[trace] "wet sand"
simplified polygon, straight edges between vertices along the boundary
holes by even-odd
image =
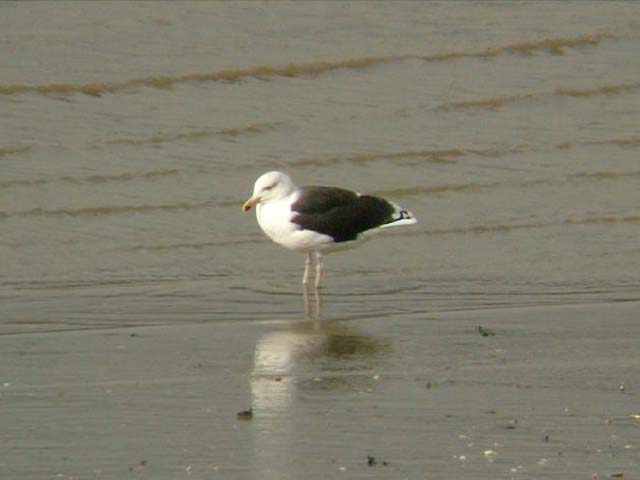
[[[2,409],[2,478],[263,478],[590,478],[596,472],[602,479],[623,473],[625,479],[639,478],[640,365],[638,302],[611,303],[466,310],[426,314],[408,313],[308,321],[297,317],[198,324],[5,335],[0,337],[3,364],[0,390]],[[236,413],[252,409],[252,418],[239,418]]]
[[[0,337],[0,479],[320,479],[333,478],[452,479],[640,477],[639,206],[640,2],[577,2],[2,2],[0,23]],[[357,250],[327,257],[323,314],[318,322],[305,320],[300,284],[304,258],[273,245],[240,209],[259,174],[275,169],[287,172],[298,185],[325,184],[386,196],[416,214],[419,224],[383,234]]]

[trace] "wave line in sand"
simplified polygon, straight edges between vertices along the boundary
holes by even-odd
[[[149,137],[135,138],[117,138],[109,140],[105,143],[111,144],[124,145],[142,145],[167,143],[182,140],[195,140],[213,136],[218,136],[235,138],[240,136],[265,133],[277,128],[278,124],[266,124],[254,124],[238,127],[232,127],[221,129],[204,129],[190,132],[174,133],[161,133],[155,134]]]
[[[640,171],[599,171],[597,172],[578,173],[570,175],[571,178],[580,178],[603,179],[621,179],[640,176]]]
[[[417,195],[430,195],[453,192],[478,191],[501,187],[524,188],[535,186],[542,184],[549,183],[547,180],[539,179],[511,183],[505,182],[473,183],[448,184],[431,186],[420,186],[382,190],[377,191],[372,193],[379,196],[396,198]]]
[[[360,164],[374,161],[387,159],[394,160],[411,160],[415,162],[419,162],[423,161],[437,163],[441,162],[448,163],[454,163],[460,158],[467,156],[492,157],[495,158],[522,151],[522,147],[514,147],[506,149],[472,149],[474,148],[462,149],[455,148],[449,149],[436,149],[414,150],[391,152],[366,152],[349,155],[323,158],[321,157],[312,157],[280,162],[274,162],[274,165],[283,165],[300,167],[303,166],[322,166],[340,163],[347,163]]]
[[[424,230],[420,232],[403,232],[403,235],[478,235],[500,233],[507,233],[520,230],[555,227],[570,225],[579,226],[598,224],[609,224],[640,223],[640,215],[612,215],[608,216],[600,216],[580,218],[569,218],[563,221],[555,222],[539,222],[485,225],[478,225]]]
[[[579,225],[602,224],[629,223],[640,223],[640,215],[610,215],[606,216],[602,216],[588,217],[580,219],[567,219],[564,223],[568,225]]]
[[[181,202],[183,203],[152,205],[136,205],[106,206],[88,207],[76,209],[65,209],[67,208],[55,209],[37,208],[28,210],[9,212],[0,212],[0,219],[5,219],[15,217],[52,217],[67,216],[72,217],[95,216],[93,217],[118,214],[160,212],[183,211],[212,206],[210,202],[194,203]]]
[[[228,200],[210,201],[194,203],[186,202],[181,202],[166,204],[159,204],[151,205],[147,204],[135,205],[109,205],[90,207],[85,207],[76,209],[66,208],[55,209],[39,208],[34,208],[29,210],[13,211],[0,211],[0,220],[18,217],[84,217],[91,216],[96,217],[122,214],[185,211],[207,208],[224,207],[235,207],[239,208],[241,204],[241,200]]]
[[[553,91],[547,92],[507,95],[503,95],[481,99],[446,102],[437,106],[436,109],[441,110],[476,109],[498,109],[507,105],[519,102],[540,100],[555,96],[580,98],[581,97],[590,97],[602,95],[616,95],[623,94],[640,89],[640,81],[635,83],[612,85],[606,85],[595,87],[582,89],[578,88],[557,88]]]
[[[555,149],[564,150],[586,145],[610,145],[625,148],[632,148],[640,146],[640,137],[630,137],[574,142],[563,142],[555,145],[542,147],[522,145],[503,148],[453,148],[413,150],[382,152],[365,152],[326,157],[310,157],[297,159],[265,162],[264,166],[278,167],[285,166],[289,167],[328,166],[343,163],[361,164],[381,160],[394,160],[405,161],[410,164],[417,164],[421,162],[446,163],[454,163],[463,158],[468,157],[497,158],[524,153],[544,152]]]
[[[32,146],[22,146],[20,147],[12,147],[0,148],[0,158],[6,156],[8,156],[29,151],[32,149]]]
[[[206,249],[216,247],[228,246],[242,244],[248,244],[259,243],[263,241],[262,236],[256,236],[252,238],[237,238],[228,240],[224,240],[203,242],[186,242],[171,244],[164,244],[136,245],[128,247],[123,247],[123,250],[132,251],[168,251],[182,249],[188,249],[195,250]]]
[[[535,41],[510,44],[473,51],[458,51],[427,55],[411,54],[358,58],[345,60],[307,63],[291,63],[286,65],[272,66],[267,65],[236,69],[232,68],[210,73],[191,73],[183,75],[142,77],[118,82],[100,82],[84,84],[70,84],[60,83],[35,85],[23,84],[0,85],[0,95],[14,95],[32,93],[43,95],[68,95],[78,93],[98,97],[102,95],[134,90],[143,87],[162,89],[169,89],[179,84],[191,82],[218,82],[231,83],[253,78],[266,79],[277,77],[311,77],[334,71],[348,69],[360,69],[408,60],[420,60],[428,62],[441,62],[451,60],[470,58],[491,58],[507,54],[531,55],[537,52],[549,52],[561,55],[566,48],[577,48],[596,45],[605,39],[616,37],[609,33],[597,33],[565,38],[551,38]]]
[[[575,148],[579,146],[617,146],[623,148],[635,148],[640,147],[640,137],[629,137],[627,138],[618,138],[595,140],[589,140],[577,142],[563,142],[555,145],[553,148],[561,150],[566,150]]]
[[[163,170],[156,170],[144,172],[128,172],[117,174],[101,174],[86,176],[65,176],[53,178],[20,179],[0,181],[0,188],[23,187],[27,187],[61,183],[78,185],[85,184],[97,184],[111,182],[119,182],[137,180],[145,180],[152,179],[180,174],[182,171],[178,169],[167,169]]]

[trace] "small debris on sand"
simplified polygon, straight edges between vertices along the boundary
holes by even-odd
[[[142,459],[136,466],[130,466],[128,470],[131,472],[142,469],[143,468],[147,465],[148,461],[146,459]]]
[[[237,413],[237,417],[238,419],[249,420],[253,418],[253,411],[252,409],[248,409],[248,410],[241,411]]]
[[[491,330],[480,325],[477,328],[479,334],[484,337],[493,336],[495,336],[495,332]]]
[[[511,430],[516,429],[518,422],[517,418],[512,420],[510,420],[508,425],[504,428]]]
[[[375,457],[368,455],[367,458],[367,465],[371,467],[376,466],[382,465],[383,466],[387,466],[390,464],[386,461],[382,460],[383,461],[378,461]]]

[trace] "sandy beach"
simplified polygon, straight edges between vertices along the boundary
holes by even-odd
[[[3,355],[3,384],[0,391],[3,415],[3,477],[10,478],[312,478],[589,478],[596,473],[602,478],[640,478],[638,449],[640,364],[638,302],[470,310],[423,315],[414,313],[313,321],[296,318],[190,325],[5,335],[0,338]],[[239,418],[237,413],[251,409],[251,418]]]
[[[0,480],[224,479],[229,480],[370,479],[640,479],[640,164],[640,1],[487,2],[461,1],[152,2],[112,1],[0,2]],[[297,185],[328,185],[383,197],[414,213],[418,223],[387,230],[355,250],[326,256],[321,311],[306,315],[301,283],[304,256],[277,246],[261,232],[254,213],[240,211],[258,177],[273,169],[287,173]]]

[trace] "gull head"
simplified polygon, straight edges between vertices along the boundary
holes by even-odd
[[[254,185],[253,193],[250,198],[245,201],[242,206],[242,211],[247,212],[256,204],[279,200],[288,196],[295,190],[294,184],[289,176],[279,171],[273,171],[264,174],[257,179]]]

